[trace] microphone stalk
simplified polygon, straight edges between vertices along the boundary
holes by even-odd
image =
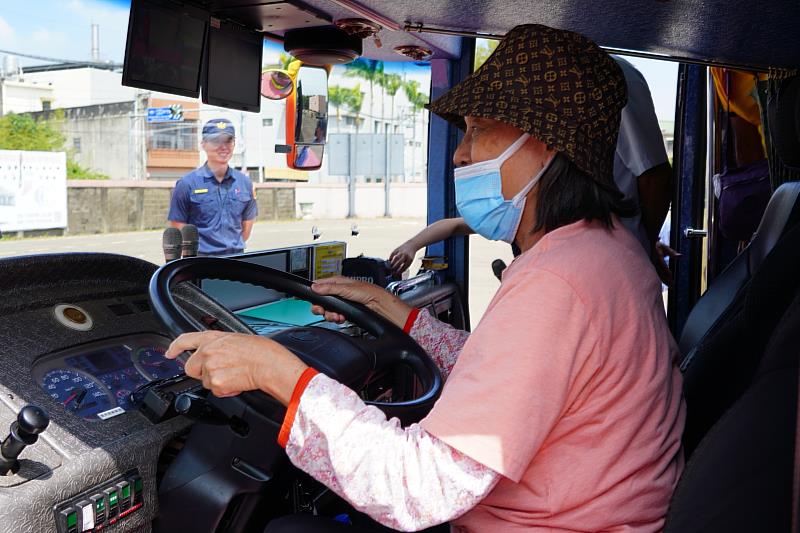
[[[181,255],[183,258],[194,257],[198,256],[199,239],[199,235],[197,227],[191,224],[187,224],[180,228],[181,240]]]
[[[180,230],[174,227],[169,227],[164,230],[162,237],[162,246],[166,264],[181,257],[182,238]]]

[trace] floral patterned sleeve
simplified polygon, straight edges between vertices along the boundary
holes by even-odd
[[[444,379],[448,376],[455,363],[462,348],[471,334],[466,331],[460,330],[435,318],[428,311],[416,311],[418,315],[409,317],[413,324],[407,332],[422,346],[438,366]]]
[[[302,391],[293,419],[283,422],[290,425],[285,450],[293,464],[327,486],[357,509],[386,526],[403,531],[415,531],[454,519],[472,508],[488,494],[500,478],[499,474],[466,456],[429,434],[416,423],[403,429],[397,419],[388,420],[379,409],[366,405],[352,390],[323,374],[315,374]]]

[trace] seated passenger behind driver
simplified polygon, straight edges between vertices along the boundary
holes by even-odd
[[[684,418],[676,345],[665,322],[659,280],[635,237],[619,223],[633,209],[613,183],[612,169],[620,112],[627,98],[622,71],[607,54],[580,34],[527,24],[511,30],[483,66],[432,104],[431,111],[467,129],[455,154],[457,203],[469,226],[486,238],[512,238],[523,252],[506,270],[504,281],[474,333],[454,329],[375,286],[342,277],[315,282],[314,291],[358,301],[408,331],[435,360],[447,378],[441,397],[425,419],[406,428],[364,403],[356,392],[308,367],[284,347],[267,338],[214,331],[181,335],[169,348],[168,357],[196,348],[186,365],[187,375],[198,377],[218,397],[258,388],[288,406],[280,440],[292,462],[381,524],[408,532],[448,521],[457,529],[474,532],[551,531],[659,531],[683,464],[680,441]],[[341,525],[323,517],[308,530],[291,517],[276,521],[267,531],[337,531]],[[343,322],[343,316],[317,308],[329,320]]]

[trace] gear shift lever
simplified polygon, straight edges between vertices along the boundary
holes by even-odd
[[[49,418],[46,412],[38,406],[32,405],[27,405],[20,410],[16,421],[11,424],[9,434],[2,442],[0,446],[0,475],[5,475],[10,471],[15,472],[19,468],[17,458],[26,447],[35,443],[38,439],[38,435],[46,429],[49,423]]]

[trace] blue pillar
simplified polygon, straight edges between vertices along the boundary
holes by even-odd
[[[428,224],[444,218],[459,217],[455,204],[452,157],[456,147],[462,138],[462,132],[438,116],[431,114],[429,125],[428,164],[428,197],[427,202]],[[462,54],[459,60],[435,59],[431,61],[431,101],[436,99],[454,85],[465,78],[472,72],[474,57],[475,40],[471,38],[462,38],[461,43]],[[467,237],[456,237],[443,242],[433,244],[428,249],[428,255],[447,256],[448,268],[443,273],[447,280],[457,283],[460,287],[465,307],[466,322],[469,326],[468,300],[469,242]]]

